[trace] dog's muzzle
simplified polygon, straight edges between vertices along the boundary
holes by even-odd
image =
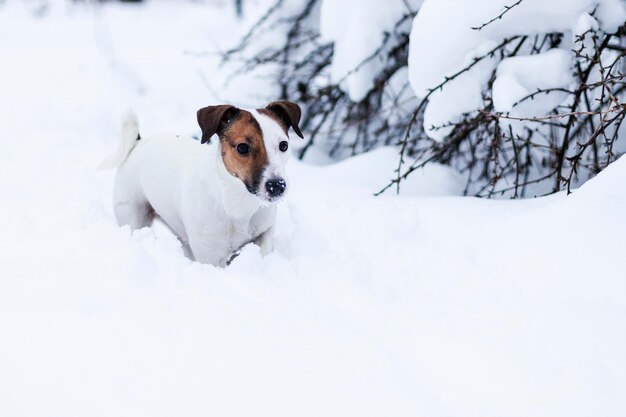
[[[267,189],[268,195],[272,198],[276,198],[281,196],[284,192],[286,188],[286,183],[284,179],[281,178],[279,179],[268,180],[265,185],[266,191]]]

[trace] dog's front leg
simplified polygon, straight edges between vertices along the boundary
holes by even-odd
[[[273,251],[274,247],[274,229],[275,228],[271,227],[264,232],[255,239],[254,238],[254,243],[260,247],[262,256],[267,255]]]
[[[191,238],[189,245],[196,261],[205,264],[210,264],[221,267],[225,267],[229,258],[229,253],[222,245],[208,244],[206,239],[199,238],[195,239]]]
[[[193,252],[190,245],[187,243],[181,241],[184,254],[187,258],[193,261],[195,261],[196,260]]]

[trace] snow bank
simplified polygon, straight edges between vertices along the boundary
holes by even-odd
[[[425,0],[414,20],[410,38],[409,77],[413,90],[420,97],[426,96],[430,90],[471,63],[473,59],[483,55],[504,40],[513,36],[555,32],[579,32],[582,18],[595,10],[599,28],[611,33],[626,20],[626,7],[623,1],[611,0],[525,0],[504,15],[502,19],[489,24],[479,31],[473,29],[501,14],[505,6],[513,3],[508,0],[484,0],[468,2],[464,0]],[[459,76],[440,91],[433,94],[426,110],[424,125],[431,137],[441,139],[448,133],[447,129],[427,130],[431,127],[459,120],[460,116],[479,107],[482,100],[481,94],[498,63],[496,59],[486,59],[469,71]],[[534,61],[533,69],[528,67],[532,61],[517,60],[506,63],[504,69],[499,71],[505,78],[499,82],[498,102],[504,108],[531,86],[511,78],[512,66],[521,65],[515,72],[519,74],[529,69],[536,73],[525,76],[538,79],[551,68],[541,68],[540,61]],[[566,66],[564,56],[560,56],[556,64],[562,71]],[[550,80],[556,80],[556,87],[562,84],[563,78],[550,76]],[[505,86],[513,90],[508,97]],[[531,82],[533,88],[537,82]]]

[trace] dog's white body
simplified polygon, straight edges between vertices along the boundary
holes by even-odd
[[[227,172],[221,154],[221,144],[219,140],[209,145],[203,145],[191,138],[170,134],[138,139],[137,117],[129,115],[124,124],[120,150],[103,165],[118,166],[114,192],[114,210],[119,225],[130,225],[132,229],[149,226],[156,213],[182,241],[187,256],[203,263],[225,266],[236,251],[249,242],[258,243],[264,255],[272,250],[273,228],[276,216],[276,205],[248,191],[242,181]],[[255,116],[261,126],[269,159],[269,163],[263,176],[283,175],[287,154],[278,152],[278,142],[286,138],[285,132],[269,118],[255,112]]]

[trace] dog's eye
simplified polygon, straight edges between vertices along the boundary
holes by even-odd
[[[287,151],[288,147],[288,142],[286,141],[282,141],[279,143],[279,147],[280,151],[284,152]]]
[[[236,148],[238,152],[242,155],[245,155],[249,153],[250,151],[250,147],[248,144],[244,143],[239,143]]]

